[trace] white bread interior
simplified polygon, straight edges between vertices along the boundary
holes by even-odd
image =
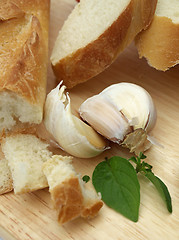
[[[49,186],[49,189],[54,206],[58,213],[58,220],[59,224],[63,224],[71,220],[80,216],[87,218],[88,217],[92,217],[96,216],[103,204],[99,197],[93,189],[87,189],[85,184],[81,178],[76,172],[72,164],[72,157],[64,157],[59,155],[55,155],[50,159],[44,163],[43,168],[44,174],[46,175]]]
[[[157,0],[99,0],[95,0],[91,1],[87,0],[81,0],[72,11],[65,22],[57,37],[51,57],[52,66],[55,74],[58,80],[63,80],[65,85],[70,88],[95,76],[107,68],[117,57],[120,52],[131,43],[134,38],[141,30],[146,28],[150,23],[154,14]]]
[[[48,144],[42,141],[35,136],[31,134],[14,134],[6,137],[2,139],[2,151],[5,157],[8,161],[8,164],[12,175],[14,192],[17,194],[29,192],[44,188],[48,186],[48,184],[45,175],[43,174],[42,165],[46,161],[51,157],[52,153],[48,149]]]
[[[178,24],[179,24],[179,1],[177,0],[158,0],[158,1],[155,14],[158,16],[162,17],[166,17],[171,19],[173,23]]]
[[[0,130],[5,129],[10,130],[17,123],[16,119],[17,119],[22,123],[27,123],[32,124],[34,123],[39,124],[41,121],[42,117],[42,113],[41,106],[33,104],[33,105],[26,101],[23,97],[19,96],[12,92],[8,91],[2,91],[4,92],[0,92]]]
[[[143,31],[137,36],[135,41],[138,51],[140,58],[145,57],[147,60],[149,65],[157,69],[158,70],[165,71],[172,67],[173,67],[179,63],[179,4],[179,0],[158,0],[157,6],[153,21],[147,30]]]
[[[89,1],[84,1],[82,0],[75,8],[70,15],[66,21],[56,40],[53,50],[51,58],[52,64],[54,65],[58,63],[59,59],[65,58],[66,56],[83,47],[95,40],[113,23],[129,4],[131,0],[125,0],[115,1],[109,0],[101,1],[97,0]]]

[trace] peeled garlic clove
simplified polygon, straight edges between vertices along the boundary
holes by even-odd
[[[65,92],[66,86],[61,86],[61,82],[59,85],[48,94],[45,105],[44,122],[46,128],[53,136],[57,142],[65,151],[74,156],[84,158],[89,158],[98,155],[106,149],[106,143],[102,137],[98,134],[89,126],[82,121],[71,113],[70,100],[69,96]]]
[[[90,98],[84,103],[81,106],[79,111],[81,116],[83,120],[87,121],[95,130],[108,139],[109,139],[114,142],[119,143],[124,139],[125,135],[132,131],[131,127],[128,122],[128,121],[125,117],[118,109],[109,99],[104,97],[104,96],[97,95]]]
[[[121,143],[126,135],[134,130],[139,128],[143,129],[147,132],[151,130],[154,126],[156,121],[156,110],[153,102],[151,97],[147,91],[141,87],[137,85],[129,83],[120,83],[112,85],[104,90],[99,94],[88,99],[80,106],[79,112],[82,119],[89,123],[94,129],[107,138],[115,142]]]

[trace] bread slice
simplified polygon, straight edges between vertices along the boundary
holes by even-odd
[[[85,217],[92,217],[96,216],[103,204],[96,192],[91,189],[87,189],[83,181],[80,177],[75,171],[71,163],[72,161],[72,157],[64,157],[59,155],[55,155],[50,159],[44,163],[43,171],[47,178],[49,186],[49,192],[50,190],[52,200],[55,208],[58,212],[58,223],[62,224],[80,216]]]
[[[153,21],[148,29],[140,33],[136,38],[136,44],[139,54],[140,58],[144,57],[148,60],[149,65],[159,70],[165,71],[179,63],[179,0],[158,0],[158,2],[156,10]]]
[[[1,158],[0,161],[0,195],[11,191],[13,190],[13,182],[10,170],[9,168],[7,159],[3,158]]]
[[[1,0],[0,7],[0,80],[0,131],[3,129],[11,129],[16,123],[17,118],[21,122],[33,123],[38,124],[42,121],[43,112],[43,108],[46,92],[47,64],[48,48],[48,34],[49,12],[49,0],[38,1],[40,0],[25,0],[21,1],[17,0],[9,1],[5,0]]]
[[[29,192],[44,188],[48,186],[48,184],[45,175],[43,174],[42,167],[43,163],[51,157],[52,153],[48,149],[48,145],[35,136],[30,134],[13,134],[15,135],[10,135],[2,139],[1,147],[5,157],[8,161],[8,163],[12,175],[14,191],[17,194]]]
[[[95,0],[91,1],[87,0],[81,0],[75,7],[64,24],[58,35],[52,52],[51,59],[53,69],[56,76],[59,80],[63,80],[65,85],[70,88],[93,77],[101,72],[111,64],[122,50],[131,43],[134,38],[140,31],[148,26],[152,19],[155,11],[157,0],[122,0],[118,1],[114,0]]]

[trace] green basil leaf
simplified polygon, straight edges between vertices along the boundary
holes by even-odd
[[[101,192],[102,199],[107,205],[131,220],[137,223],[138,219],[140,200],[140,187],[135,169],[130,162],[126,159],[117,156],[109,159],[98,164],[95,169],[92,176],[92,182],[97,192]]]
[[[167,187],[160,179],[151,172],[147,172],[145,175],[154,185],[158,191],[165,202],[168,210],[171,214],[172,212],[172,206],[171,197]]]

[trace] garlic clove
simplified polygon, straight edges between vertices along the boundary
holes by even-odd
[[[101,137],[99,134],[96,134],[95,130],[85,123],[75,116],[73,116],[73,120],[75,124],[75,126],[78,130],[78,131],[81,135],[86,137],[88,139],[89,143],[90,143],[98,149],[103,149],[106,144],[106,143]]]
[[[114,142],[121,144],[125,141],[124,146],[133,149],[132,151],[137,152],[139,148],[145,150],[145,145],[149,146],[147,138],[147,133],[152,130],[155,125],[156,121],[156,109],[154,105],[153,101],[151,97],[147,91],[141,87],[135,84],[129,83],[120,83],[112,85],[105,89],[99,94],[92,97],[86,100],[80,107],[79,112],[82,119],[89,123],[94,129],[102,135]],[[141,136],[141,142],[139,145],[143,147],[137,147],[137,141]],[[128,134],[131,134],[129,139],[128,137],[129,145],[125,140]],[[143,129],[140,131],[134,132],[138,129]]]
[[[84,158],[88,158],[96,156],[103,152],[106,148],[106,141],[89,126],[82,121],[76,117],[71,113],[70,100],[68,93],[66,95],[65,91],[66,87],[61,83],[48,94],[45,105],[44,122],[46,129],[52,134],[54,138],[60,146],[63,149],[70,154],[77,157]]]
[[[108,139],[109,139],[114,142],[119,143],[123,140],[126,134],[132,131],[132,129],[128,122],[128,121],[125,117],[113,103],[109,99],[104,96],[97,95],[90,98],[84,103],[81,106],[79,111],[80,115],[84,121],[87,121],[95,130]]]

